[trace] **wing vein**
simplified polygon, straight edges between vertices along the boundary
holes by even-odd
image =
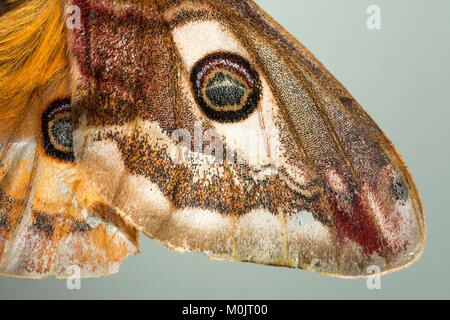
[[[21,204],[22,208],[17,221],[16,221],[14,229],[9,239],[8,247],[3,256],[2,254],[2,260],[5,259],[4,264],[2,269],[2,273],[6,274],[7,265],[7,261],[9,257],[10,251],[14,243],[15,237],[16,237],[21,224],[30,199],[31,193],[34,186],[33,184],[39,162],[40,157],[37,149],[35,151],[30,177],[27,184],[25,195]]]
[[[283,101],[275,89],[276,88],[270,75],[270,73],[262,62],[257,51],[245,34],[241,33],[239,36],[242,43],[246,48],[258,62],[258,64],[263,70],[272,92],[280,107],[280,111],[295,142],[306,163],[307,168],[311,174],[320,185],[322,192],[320,193],[321,203],[324,204],[329,213],[332,213],[331,209],[331,205],[328,199],[324,195],[324,186],[320,179],[317,179],[317,173],[313,166],[310,158],[306,152],[306,149],[303,143],[295,133],[294,125],[287,115],[286,112]],[[331,214],[334,233],[332,239],[335,249],[335,256],[337,267],[337,273],[340,273],[340,249],[338,241],[338,235],[337,224],[333,215]],[[227,23],[231,26],[230,30],[238,30],[239,26],[231,19],[227,19]],[[207,2],[211,7],[216,8],[222,4],[213,3],[209,0],[202,0]]]

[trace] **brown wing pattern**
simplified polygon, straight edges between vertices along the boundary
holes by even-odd
[[[425,231],[423,214],[420,199],[413,180],[401,158],[384,134],[347,91],[305,48],[251,1],[226,1],[222,2],[208,1],[227,16],[232,29],[241,31],[239,36],[260,65],[264,67],[264,72],[271,84],[272,90],[277,93],[279,103],[291,134],[298,138],[297,149],[301,149],[308,159],[312,170],[319,178],[324,198],[333,213],[338,243],[345,250],[347,239],[353,240],[367,249],[377,251],[384,257],[386,265],[382,269],[394,269],[404,265],[417,258],[422,250]],[[333,181],[329,178],[330,166],[344,182],[347,195],[353,193],[352,203],[333,193]]]
[[[69,3],[80,6],[82,15],[82,29],[70,31],[69,41],[72,58],[72,98],[76,116],[74,144],[76,162],[106,200],[145,234],[173,249],[184,251],[200,251],[216,258],[295,267],[341,276],[364,276],[368,266],[377,265],[384,273],[410,264],[418,258],[423,249],[425,227],[419,196],[411,176],[389,140],[348,93],[311,54],[251,1],[167,1],[121,2],[74,0]]]

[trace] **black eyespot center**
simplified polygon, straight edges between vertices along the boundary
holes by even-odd
[[[207,117],[215,121],[225,123],[242,121],[249,117],[256,109],[260,100],[261,90],[261,85],[257,73],[246,59],[236,54],[225,52],[216,52],[205,57],[196,63],[192,70],[191,79],[196,101],[203,112]]]
[[[42,142],[45,153],[50,156],[63,161],[74,161],[72,127],[70,99],[59,99],[52,102],[42,115]]]
[[[56,141],[61,145],[65,147],[71,148],[72,146],[73,141],[71,132],[72,130],[72,126],[71,119],[69,118],[64,118],[54,123],[51,129],[51,133]]]
[[[235,79],[227,75],[225,75],[221,72],[217,72],[214,77],[215,78],[209,80],[207,85],[205,89],[206,93],[206,97],[210,102],[212,104],[218,107],[225,107],[229,105],[241,105],[246,90],[245,86]]]

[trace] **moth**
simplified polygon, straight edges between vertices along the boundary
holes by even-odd
[[[388,138],[349,93],[308,50],[251,0],[4,0],[0,23],[0,274],[13,277],[40,278],[52,275],[60,278],[69,277],[76,266],[83,277],[107,275],[118,271],[121,260],[138,252],[138,232],[174,250],[202,252],[213,258],[303,269],[341,277],[367,277],[367,267],[378,266],[382,274],[403,268],[417,261],[424,249],[425,221],[418,191],[406,166]]]

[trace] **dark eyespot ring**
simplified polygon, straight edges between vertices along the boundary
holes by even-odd
[[[197,62],[193,68],[191,74],[191,81],[196,101],[203,112],[207,117],[213,120],[224,123],[241,121],[247,118],[254,112],[258,105],[261,93],[261,84],[257,73],[246,59],[236,54],[224,52],[218,52],[209,55]]]
[[[72,124],[71,114],[70,99],[62,99],[53,101],[45,111],[42,116],[42,139],[43,147],[47,155],[65,161],[74,161],[73,147]]]

